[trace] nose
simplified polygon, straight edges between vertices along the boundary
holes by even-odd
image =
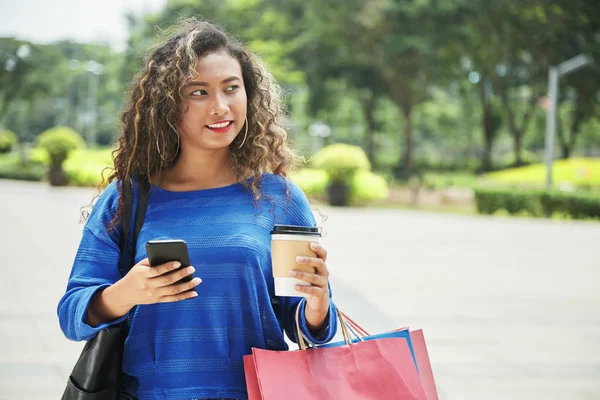
[[[211,108],[213,116],[214,115],[221,116],[225,115],[228,111],[229,107],[226,100],[222,94],[218,93],[214,96],[214,101]]]

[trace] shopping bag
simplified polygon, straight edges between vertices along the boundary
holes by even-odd
[[[307,349],[304,339],[298,327],[300,351],[274,351],[253,349],[252,354],[244,357],[244,364],[248,389],[249,400],[340,400],[427,400],[406,338],[391,337],[374,340],[361,340],[353,342],[343,313],[339,312],[340,325],[344,338],[344,345]]]
[[[432,369],[424,336],[423,330],[409,330],[407,326],[400,329],[380,334],[371,335],[363,328],[351,318],[342,312],[345,321],[350,330],[355,333],[356,337],[362,336],[363,340],[373,340],[384,337],[402,337],[407,338],[407,342],[411,351],[422,384],[428,400],[439,400]],[[335,342],[333,345],[337,345]]]
[[[411,341],[416,359],[421,382],[426,395],[427,400],[439,400],[431,365],[425,340],[424,335],[422,330],[415,330],[410,332]]]
[[[356,337],[352,338],[352,343],[357,343],[363,340],[365,341],[381,339],[388,338],[395,338],[402,339],[406,340],[411,356],[416,367],[418,372],[418,364],[413,347],[411,334],[408,328],[402,328],[397,330],[376,334],[365,334],[361,337]],[[329,343],[323,345],[319,345],[319,348],[342,346],[346,343],[344,341],[335,342]]]

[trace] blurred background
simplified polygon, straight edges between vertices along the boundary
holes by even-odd
[[[337,303],[372,331],[380,331],[406,325],[424,328],[441,399],[600,399],[599,240],[600,220],[600,0],[108,0],[95,2],[74,0],[0,0],[0,219],[2,226],[3,279],[0,284],[0,398],[58,398],[82,344],[63,339],[54,311],[64,289],[81,232],[78,207],[89,204],[104,168],[110,166],[125,91],[159,33],[180,17],[203,17],[224,27],[265,60],[285,92],[292,141],[307,161],[291,176],[329,218],[325,243],[331,255],[332,282]],[[32,275],[37,291],[29,290]]]
[[[28,1],[3,4],[0,28],[0,177],[36,180],[45,179],[49,156],[40,146],[40,135],[48,130],[61,131],[58,141],[74,140],[63,164],[69,185],[96,185],[101,168],[111,164],[109,147],[115,140],[124,93],[135,72],[142,66],[144,54],[160,32],[179,17],[199,16],[214,21],[242,40],[266,61],[285,90],[293,141],[310,163],[295,178],[310,196],[327,201],[327,184],[337,180],[351,186],[345,202],[357,205],[374,202],[382,206],[407,206],[465,212],[509,213],[527,215],[583,216],[567,207],[558,195],[542,207],[527,189],[551,188],[586,195],[600,187],[600,64],[591,62],[600,50],[600,6],[597,0],[531,1],[526,2],[474,0],[281,1],[253,0],[205,1],[165,0],[111,1],[95,4],[65,0],[48,2]],[[549,69],[574,58],[579,68],[559,75],[553,153],[556,159],[551,187],[547,183],[544,161],[548,109],[553,106],[548,95]],[[356,147],[336,146],[323,154],[318,152],[337,142]],[[515,185],[522,197],[511,202],[506,193],[515,196]],[[76,133],[84,140],[76,140],[68,133]],[[490,192],[498,201],[492,205]]]

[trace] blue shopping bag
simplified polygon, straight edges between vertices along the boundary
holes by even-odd
[[[405,339],[407,343],[417,370],[418,372],[418,367],[411,339],[409,329],[402,329],[400,330],[390,331],[388,332],[370,335],[364,336],[360,339],[356,337],[352,339],[352,343],[356,343],[362,340],[368,341],[369,340],[373,340],[389,338],[396,338]],[[320,348],[333,347],[341,346],[347,344],[343,341],[340,341],[317,346]]]

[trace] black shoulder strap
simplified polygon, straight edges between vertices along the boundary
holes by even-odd
[[[149,191],[149,187],[143,184],[139,185],[133,234],[131,246],[129,246],[128,239],[131,229],[131,224],[133,215],[133,206],[134,194],[132,182],[123,182],[124,210],[119,224],[120,228],[120,235],[119,246],[120,250],[119,269],[122,276],[125,276],[134,264],[137,238],[143,225],[146,210]]]

